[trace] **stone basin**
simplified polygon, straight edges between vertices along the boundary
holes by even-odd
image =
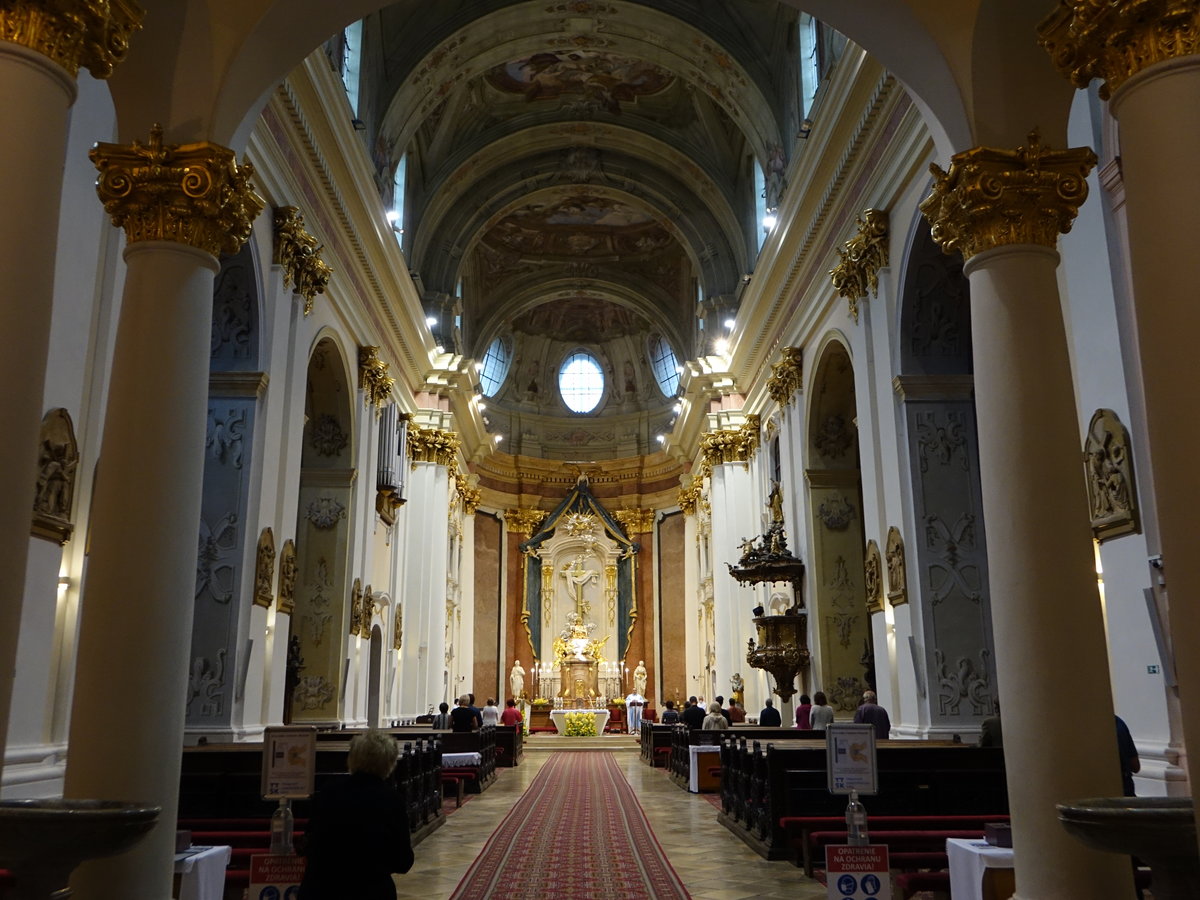
[[[1146,797],[1121,797],[1117,798],[1092,798],[1058,805],[1059,818],[1068,833],[1093,849],[1135,856],[1151,868],[1154,900],[1193,900],[1200,897],[1200,850],[1198,846],[1192,798]]]
[[[73,869],[85,860],[120,853],[132,846],[152,828],[160,811],[159,807],[144,804],[81,799],[0,800],[0,867],[12,871],[15,882],[13,897],[17,900],[45,900],[49,897],[66,898],[71,894],[66,886]]]

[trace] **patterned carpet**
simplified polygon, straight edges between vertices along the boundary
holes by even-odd
[[[599,900],[688,900],[689,895],[661,849],[631,788],[609,752],[567,752],[553,755],[490,838],[454,892],[450,900],[483,900],[489,898],[595,898]]]

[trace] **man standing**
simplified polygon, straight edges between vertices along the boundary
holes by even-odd
[[[719,705],[721,714],[725,718],[728,725],[732,725],[732,720],[730,711],[725,707],[724,696],[719,695],[715,698],[715,702]]]
[[[698,730],[702,729],[704,719],[706,714],[703,708],[699,706],[695,696],[691,696],[688,701],[688,705],[681,715],[683,722],[687,725],[689,729]]]
[[[746,715],[745,711],[739,704],[737,700],[730,698],[728,711],[730,724],[743,724],[746,719]]]
[[[877,696],[875,692],[869,690],[864,692],[861,704],[856,711],[853,722],[860,724],[869,724],[874,726],[877,739],[887,739],[890,732],[890,719],[886,709],[877,704]]]

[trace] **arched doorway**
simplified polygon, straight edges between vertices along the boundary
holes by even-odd
[[[299,638],[299,654],[302,660],[292,698],[291,722],[334,725],[344,713],[341,708],[351,592],[348,567],[349,519],[352,505],[353,459],[353,389],[344,356],[334,339],[327,337],[320,340],[309,359],[296,537],[297,577],[291,635]]]
[[[909,609],[895,609],[897,644],[912,642],[915,685],[928,685],[928,689],[905,692],[917,699],[921,732],[933,736],[972,730],[993,709],[996,689],[973,385],[969,289],[958,258],[941,253],[923,222],[916,223],[904,274],[901,300],[898,390],[902,401],[913,523],[908,530],[909,581],[914,591]]]
[[[808,420],[805,476],[809,493],[812,595],[809,600],[816,644],[814,682],[825,692],[836,711],[853,712],[864,689],[874,686],[873,655],[864,579],[864,541],[854,368],[845,344],[831,338],[821,350],[814,371]]]

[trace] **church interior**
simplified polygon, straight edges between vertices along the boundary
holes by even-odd
[[[0,7],[0,164],[11,196],[0,225],[5,429],[0,468],[10,501],[0,519],[0,801],[95,799],[154,803],[159,822],[128,851],[79,864],[71,881],[80,899],[168,897],[183,758],[200,746],[261,746],[268,728],[313,725],[320,733],[413,728],[462,695],[518,701],[527,758],[571,710],[596,710],[598,730],[660,720],[668,702],[737,697],[753,723],[768,704],[793,725],[800,696],[821,692],[843,723],[871,690],[891,716],[886,744],[975,745],[985,719],[1000,714],[1016,883],[1020,900],[1133,897],[1129,861],[1081,843],[1061,825],[1056,804],[1123,794],[1114,714],[1137,745],[1136,795],[1182,804],[1200,770],[1186,749],[1200,734],[1200,561],[1194,550],[1200,399],[1190,377],[1200,266],[1189,225],[1200,206],[1200,4],[1194,0],[963,0],[441,0],[244,0],[240,3],[18,0]],[[655,829],[673,798],[632,764]],[[691,834],[708,842],[720,811],[700,800]]]

